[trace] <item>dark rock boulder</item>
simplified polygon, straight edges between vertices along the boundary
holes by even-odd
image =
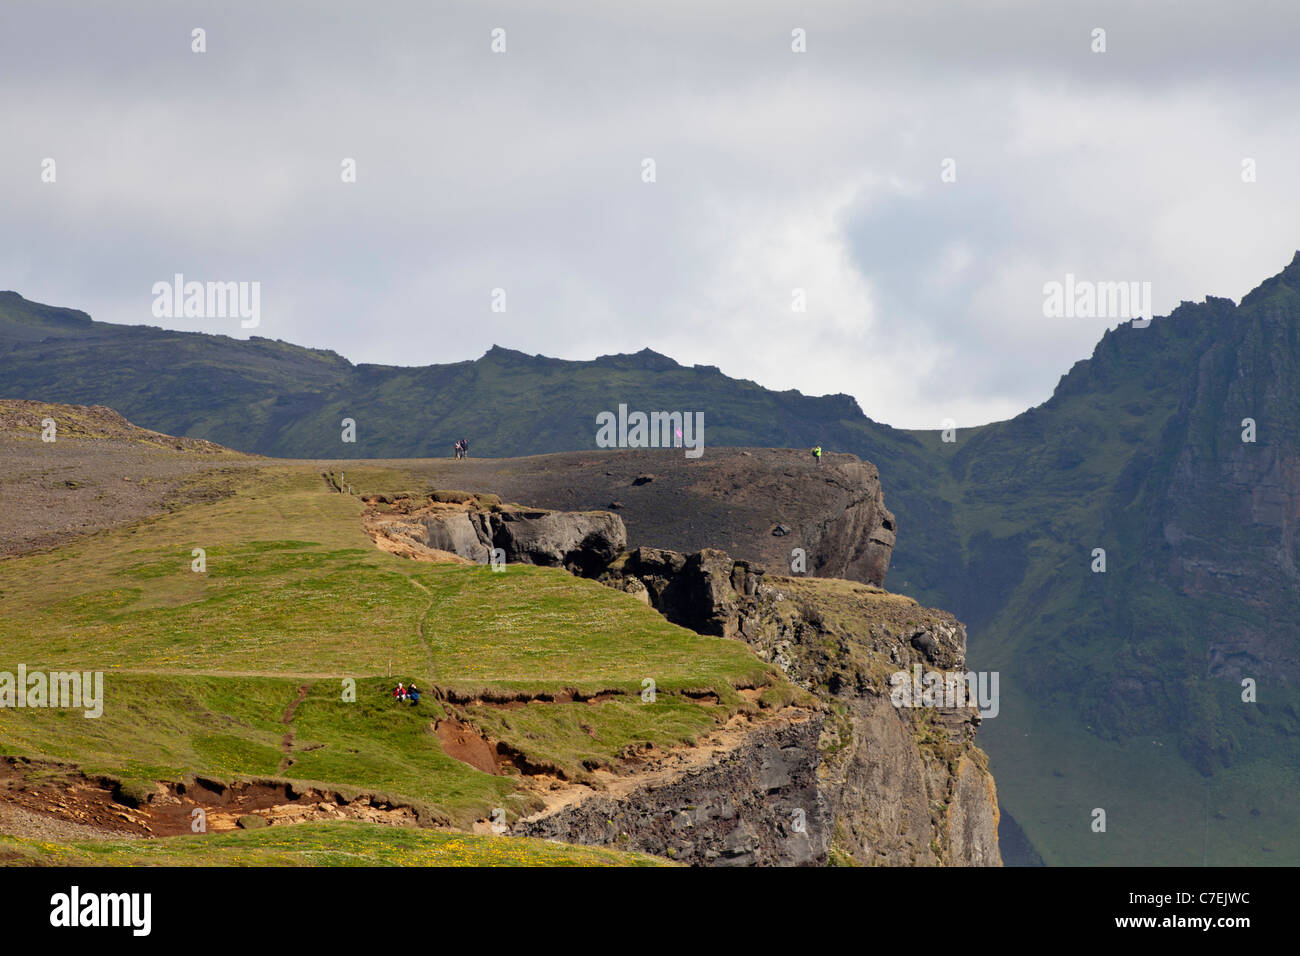
[[[429,513],[423,519],[424,532],[422,543],[430,548],[450,552],[480,563],[486,563],[489,559],[489,550],[469,512],[461,511]]]
[[[662,549],[642,547],[635,550],[612,565],[602,580],[620,589],[635,593],[641,590],[628,584],[629,580],[638,582],[644,587],[651,605],[670,621],[700,633],[729,637],[734,636],[739,628],[742,605],[756,594],[765,571],[747,562],[733,560],[724,551],[707,549],[688,555]]]
[[[626,546],[626,529],[618,516],[605,512],[520,511],[481,512],[471,515],[480,539],[493,549],[503,549],[506,561],[565,568],[580,576],[596,577]]]
[[[479,563],[487,563],[498,548],[503,554],[505,562],[564,568],[580,576],[595,577],[626,547],[626,530],[620,518],[607,512],[569,512],[502,508],[498,507],[488,510],[461,510],[436,508],[407,519],[395,517],[384,524],[389,534],[400,533],[426,547],[452,553]]]
[[[840,480],[846,490],[847,500],[831,517],[811,523],[805,534],[811,559],[810,572],[818,576],[856,580],[879,586],[883,585],[896,541],[896,518],[884,507],[883,493],[877,469],[869,463],[852,460],[836,462]]]

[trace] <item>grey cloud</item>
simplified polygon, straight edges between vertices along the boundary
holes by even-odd
[[[1105,322],[1052,327],[1042,322],[1040,284],[1064,271],[1155,280],[1163,307],[1208,293],[1238,296],[1286,263],[1300,242],[1278,209],[1295,209],[1295,65],[1289,48],[1299,17],[1287,4],[819,3],[659,3],[631,9],[605,3],[225,3],[219,4],[19,2],[0,7],[0,191],[7,222],[0,248],[0,285],[114,322],[149,322],[150,285],[173,274],[262,281],[265,335],[338,351],[354,360],[408,364],[473,358],[493,343],[575,359],[648,346],[775,387],[853,393],[872,417],[907,426],[997,418],[1045,399],[1061,373],[1089,351]],[[1240,156],[1260,158],[1261,183],[1245,188],[1235,178]],[[1099,57],[1086,49],[1091,27],[1105,26],[1111,51]],[[507,27],[509,53],[493,57],[487,46],[491,27]],[[808,285],[809,313],[790,315],[790,286]],[[343,156],[357,158],[360,182],[345,187],[337,176]],[[938,162],[956,156],[960,182],[940,185]],[[189,53],[189,29],[207,28],[209,53]],[[789,53],[791,27],[808,29],[809,53]],[[38,182],[42,157],[58,159],[59,183]],[[490,313],[489,293],[505,286],[510,312]],[[654,186],[638,181],[643,156],[660,164]],[[238,328],[203,322],[203,330],[239,335]]]

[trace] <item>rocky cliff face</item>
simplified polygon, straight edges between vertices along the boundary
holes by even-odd
[[[813,576],[842,578],[883,586],[895,543],[896,519],[884,504],[883,489],[876,466],[848,454],[825,454],[820,463],[805,454],[775,449],[712,450],[710,464],[688,475],[688,492],[731,508],[753,508],[764,521],[747,534],[721,534],[701,545],[682,548],[669,537],[656,537],[655,543],[685,551],[714,547],[771,568],[792,569],[798,548],[803,554],[804,570]]]
[[[554,454],[518,459],[421,462],[418,471],[432,487],[451,486],[490,490],[504,499],[561,511],[612,511],[622,518],[630,545],[668,548],[687,555],[710,547],[773,569],[793,570],[797,555],[805,573],[883,585],[893,552],[898,524],[886,505],[877,467],[850,454],[826,453],[820,464],[806,451],[772,448],[709,448],[700,459],[686,459],[674,449]]]
[[[896,518],[885,508],[879,474],[873,464],[847,459],[836,464],[837,480],[842,480],[846,498],[842,506],[826,517],[812,522],[805,532],[811,561],[808,573],[823,577],[839,578],[883,585],[896,539]],[[853,456],[836,456],[849,459]]]
[[[690,554],[644,547],[627,552],[621,519],[609,513],[562,513],[500,506],[494,499],[467,495],[455,502],[406,499],[371,529],[419,548],[483,562],[493,547],[505,551],[508,560],[565,567],[637,597],[683,628],[747,642],[759,657],[779,665],[793,683],[812,693],[813,706],[785,706],[728,727],[705,760],[648,775],[637,786],[616,794],[598,792],[520,822],[514,832],[580,843],[615,845],[703,865],[999,865],[997,798],[985,755],[973,744],[980,717],[972,705],[957,700],[945,706],[897,707],[891,697],[891,677],[914,669],[954,674],[965,671],[966,634],[955,618],[871,585],[836,579],[769,576],[761,566],[710,548]],[[875,568],[871,541],[847,542],[870,526],[885,531],[877,497],[826,522],[822,541],[837,541],[838,567]]]
[[[649,602],[674,622],[701,632],[746,640],[761,658],[777,663],[793,682],[815,693],[825,706],[810,726],[817,729],[815,749],[804,747],[800,761],[788,757],[782,764],[816,776],[817,801],[798,794],[814,836],[823,819],[808,812],[809,807],[825,808],[830,834],[827,855],[838,862],[891,865],[1000,865],[997,794],[985,755],[973,744],[981,715],[972,705],[898,707],[891,696],[893,674],[912,674],[918,664],[924,673],[965,673],[966,629],[950,615],[921,607],[908,598],[847,581],[767,577],[761,569],[713,549],[691,555],[644,548],[620,557],[600,580]],[[785,862],[790,847],[759,843],[755,862]],[[635,818],[662,810],[663,794],[639,806]],[[748,830],[763,830],[762,816],[744,819]],[[737,781],[720,782],[725,793]],[[777,798],[781,812],[792,808]]]
[[[1011,419],[962,432],[948,455],[933,435],[913,434],[928,451],[916,459],[887,457],[891,492],[907,520],[905,546],[892,557],[892,581],[924,601],[954,610],[978,633],[975,655],[1003,662],[1007,685],[1034,690],[995,722],[983,740],[998,761],[1008,805],[1043,858],[1054,864],[1125,865],[1150,861],[1274,865],[1291,848],[1300,818],[1294,807],[1270,815],[1261,790],[1293,790],[1300,761],[1300,385],[1300,255],[1287,269],[1236,303],[1219,297],[1185,303],[1141,329],[1124,323],[1106,332],[1089,358],[1074,365],[1048,402]],[[1071,799],[1082,767],[1091,779],[1112,781],[1112,801],[1163,808],[1160,824],[1133,829],[1128,839],[1100,844],[1054,808]],[[1162,772],[1132,773],[1132,752],[1148,746],[1177,756]],[[1188,770],[1215,779],[1205,787],[1168,787]],[[1198,834],[1172,821],[1203,820]],[[1049,745],[1041,730],[1046,719],[1055,728]],[[1243,680],[1268,693],[1247,695]]]
[[[1172,462],[1167,476],[1153,488],[1153,505],[1144,533],[1144,553],[1160,558],[1157,578],[1186,598],[1214,605],[1216,613],[1206,651],[1206,671],[1211,677],[1233,681],[1266,674],[1300,684],[1300,464],[1300,430],[1295,419],[1300,393],[1300,367],[1294,360],[1295,320],[1268,301],[1252,309],[1249,296],[1238,313],[1226,318],[1200,356],[1196,373],[1188,379],[1178,412],[1161,437],[1162,452]],[[1285,275],[1300,286],[1300,256]]]
[[[621,556],[609,565],[601,579],[608,584],[632,594],[652,606],[672,622],[702,634],[734,637],[740,624],[742,608],[752,606],[765,571],[747,562],[734,561],[723,551],[708,549],[689,555],[667,550],[643,547]]]
[[[561,839],[569,843],[608,845],[655,854],[698,865],[734,866],[775,865],[822,865],[827,862],[833,825],[818,773],[817,747],[824,721],[823,715],[799,712],[798,717],[764,721],[737,735],[737,739],[706,763],[614,797],[599,794],[560,810],[521,821],[513,831],[521,835]]]
[[[564,512],[503,506],[495,496],[480,497],[463,493],[434,492],[431,496],[404,496],[396,500],[391,496],[368,496],[371,509],[365,524],[372,535],[389,543],[390,549],[408,554],[451,555],[477,563],[488,563],[496,551],[504,562],[564,568],[580,576],[595,577],[626,547],[626,531],[619,517],[605,512]]]

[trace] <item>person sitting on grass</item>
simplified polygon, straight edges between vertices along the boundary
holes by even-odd
[[[400,681],[392,693],[395,700],[405,700],[407,697],[407,691]]]
[[[413,682],[407,689],[407,696],[412,706],[418,705],[420,698],[420,692]]]

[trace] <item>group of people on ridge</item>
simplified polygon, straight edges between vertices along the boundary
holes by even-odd
[[[414,683],[405,687],[400,681],[393,692],[393,699],[400,702],[408,702],[413,706],[418,705],[420,698],[420,692]]]
[[[463,438],[455,443],[454,448],[454,455],[455,459],[468,458],[468,443],[467,439]]]

